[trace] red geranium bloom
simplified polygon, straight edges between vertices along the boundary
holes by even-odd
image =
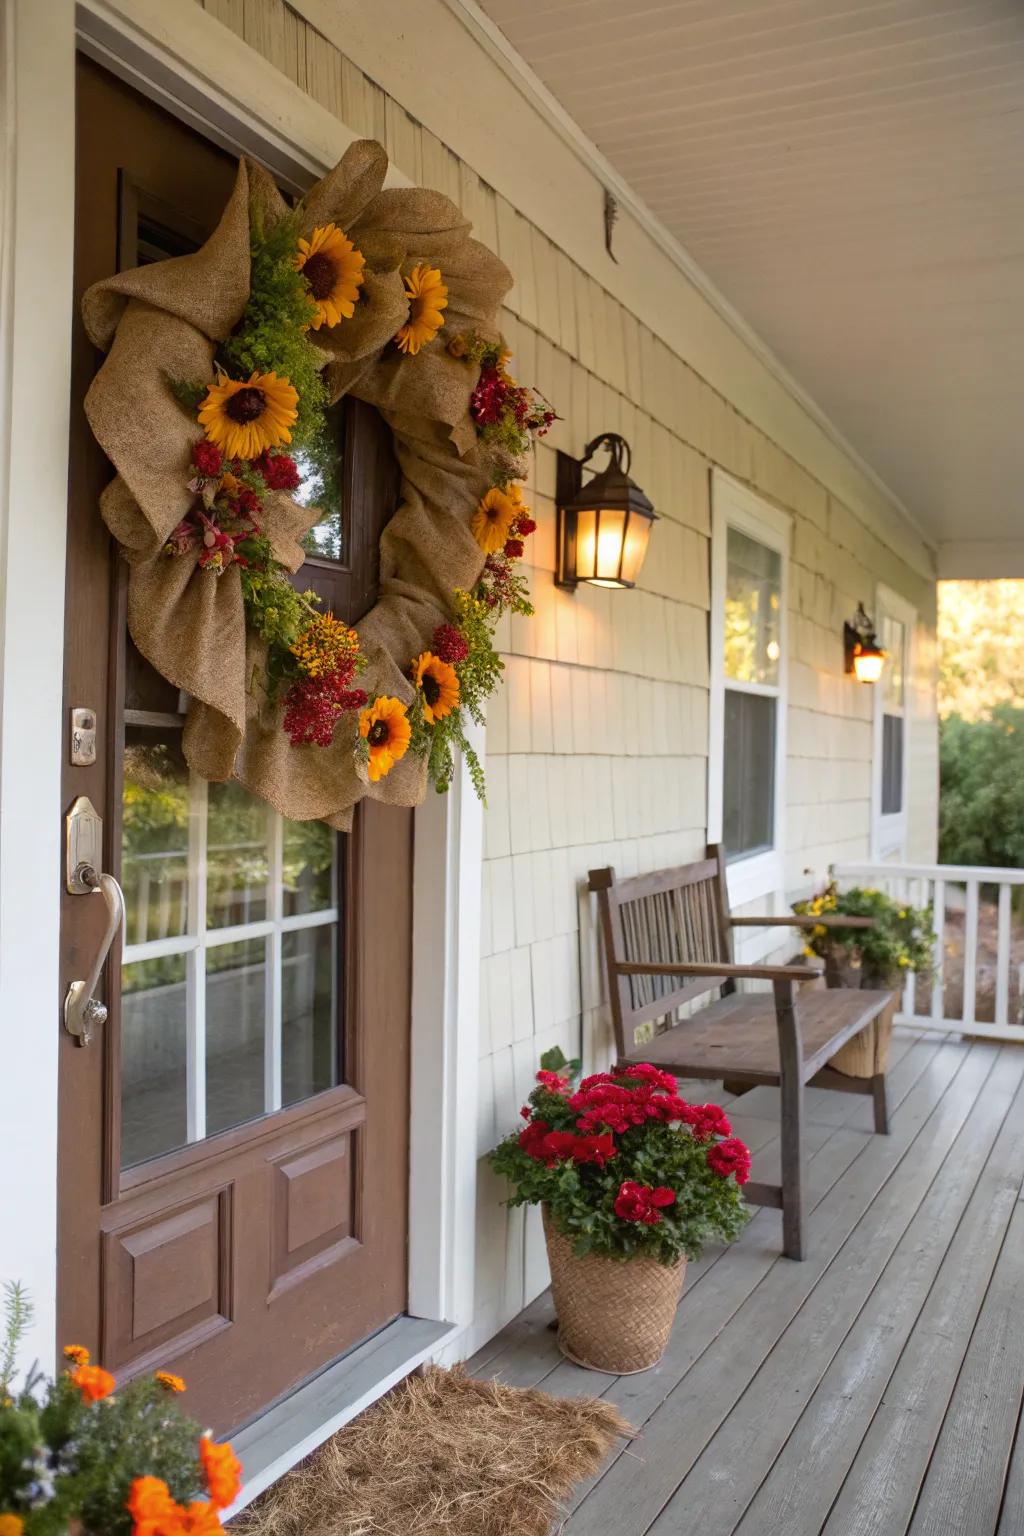
[[[646,1082],[653,1087],[664,1089],[667,1093],[674,1096],[677,1092],[677,1084],[674,1076],[648,1063],[637,1063],[624,1069],[622,1076],[629,1078]]]
[[[506,541],[504,548],[504,554],[510,559],[517,559],[522,557],[525,547],[522,539],[511,538]]]
[[[527,516],[520,516],[517,520],[514,526],[515,533],[521,538],[526,538],[536,531],[537,524],[533,519]]]
[[[300,486],[302,479],[294,459],[289,455],[281,453],[273,454],[265,449],[252,463],[270,489],[285,490],[294,490]]]
[[[682,1117],[689,1126],[695,1139],[700,1141],[707,1140],[715,1136],[728,1138],[731,1134],[732,1127],[723,1109],[718,1104],[704,1104],[706,1105],[689,1106],[687,1114]]]
[[[614,1205],[615,1212],[621,1219],[651,1225],[659,1224],[662,1219],[659,1209],[675,1203],[675,1193],[666,1186],[651,1187],[627,1180],[622,1183]]]
[[[529,1156],[541,1159],[542,1155],[540,1148],[544,1138],[550,1130],[549,1124],[542,1120],[536,1120],[526,1126],[520,1134],[518,1140],[519,1145]]]
[[[594,1163],[602,1167],[617,1154],[613,1136],[607,1133],[599,1135],[582,1135],[576,1138],[576,1145],[573,1150],[573,1159],[578,1163]]]
[[[213,478],[219,476],[223,463],[223,456],[219,447],[203,438],[192,447],[192,461],[195,467],[204,478]]]
[[[536,1081],[551,1092],[562,1094],[566,1092],[570,1085],[568,1078],[558,1073],[541,1069],[536,1075]]]
[[[706,1154],[708,1165],[717,1173],[726,1178],[731,1174],[735,1175],[737,1185],[743,1185],[748,1181],[751,1167],[751,1156],[745,1144],[737,1138],[730,1138],[710,1146]]]

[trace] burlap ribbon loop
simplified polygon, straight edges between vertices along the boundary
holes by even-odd
[[[235,778],[288,817],[348,825],[353,805],[365,794],[403,806],[418,803],[426,791],[425,765],[408,755],[376,786],[362,782],[353,759],[354,717],[343,717],[331,747],[293,747],[281,726],[281,706],[270,704],[260,686],[264,647],[247,629],[237,568],[218,577],[198,566],[196,553],[167,556],[164,542],[191,507],[189,459],[201,430],[175,399],[170,380],[210,380],[216,347],[239,321],[250,292],[250,221],[273,222],[288,209],[265,169],[244,160],[218,228],[197,252],[116,275],[90,288],[82,302],[90,339],[109,352],[86,397],[87,419],[118,474],[101,499],[101,513],[129,563],[128,622],[133,641],[149,663],[190,696],[183,751],[192,767],[207,779]],[[468,329],[496,339],[500,305],[513,280],[498,258],[469,236],[469,224],[448,197],[418,189],[382,189],[388,161],[380,144],[361,140],[302,202],[302,231],[334,222],[366,256],[365,278],[354,317],[315,334],[333,401],[348,393],[378,408],[392,431],[402,477],[401,500],[380,541],[380,600],[357,627],[368,664],[360,685],[410,699],[406,669],[450,611],[451,592],[474,585],[483,561],[468,524],[492,478],[468,411],[478,369],[448,355],[445,338]],[[415,356],[404,356],[391,342],[409,311],[402,277],[420,261],[439,267],[450,292],[445,329]],[[264,523],[278,559],[293,571],[302,563],[301,539],[319,514],[276,492],[264,507]]]

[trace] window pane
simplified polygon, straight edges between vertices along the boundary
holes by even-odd
[[[283,1104],[290,1105],[335,1085],[338,1080],[335,1017],[337,928],[334,923],[287,932],[282,939],[282,1072]]]
[[[882,815],[898,814],[903,809],[903,772],[904,722],[903,717],[885,714],[883,718]]]
[[[219,928],[264,920],[268,914],[269,839],[271,815],[266,804],[254,798],[235,781],[209,785],[207,848],[207,928]]]
[[[343,498],[343,471],[345,436],[345,401],[339,401],[327,414],[327,425],[332,448],[331,455],[321,455],[317,463],[301,451],[293,455],[304,482],[295,493],[295,498],[301,505],[320,509],[320,519],[302,538],[301,542],[307,553],[318,558],[341,562],[346,556]],[[323,467],[329,460],[332,466],[328,472]]]
[[[778,552],[758,542],[732,526],[728,529],[725,613],[725,675],[738,681],[776,685],[779,678],[781,598],[781,558]]]
[[[267,945],[264,939],[253,939],[209,948],[206,958],[206,1079],[207,1135],[211,1135],[264,1113],[264,1046],[266,1011]]]
[[[283,843],[283,913],[287,917],[314,911],[322,911],[335,905],[337,833],[322,822],[301,822],[285,821]]]
[[[725,695],[723,839],[728,857],[735,860],[774,847],[774,790],[776,718],[777,702],[774,698],[726,689]]]
[[[127,727],[124,760],[122,853],[122,881],[126,903],[125,941],[131,945],[186,933],[188,921],[188,891],[189,797],[188,772],[180,752],[180,732]]]
[[[187,1133],[186,1104],[186,959],[182,955],[132,962],[122,967],[121,1056],[122,1166],[129,1167],[185,1144]]]
[[[893,712],[902,711],[904,700],[906,636],[906,625],[883,613],[881,623],[880,643],[888,655],[882,677],[883,707]]]

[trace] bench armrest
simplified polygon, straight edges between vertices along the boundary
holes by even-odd
[[[814,927],[866,929],[875,927],[875,919],[868,917],[848,917],[837,915],[801,916],[796,914],[783,917],[736,916],[729,918],[732,927],[788,927],[809,929]]]
[[[614,969],[618,975],[661,975],[666,976],[753,979],[776,981],[804,981],[821,976],[823,965],[789,965],[777,966],[743,965],[725,962],[689,963],[616,962]]]

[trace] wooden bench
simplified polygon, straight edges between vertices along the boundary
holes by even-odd
[[[721,1080],[735,1091],[762,1084],[778,1085],[781,1097],[781,1186],[749,1182],[745,1192],[750,1203],[782,1209],[784,1253],[795,1260],[804,1258],[804,1086],[809,1085],[873,1096],[875,1132],[888,1133],[885,1074],[853,1079],[827,1066],[840,1047],[871,1025],[892,1000],[889,991],[798,987],[821,974],[819,965],[736,965],[733,958],[733,929],[740,927],[867,927],[871,919],[812,917],[733,917],[729,910],[722,848],[711,845],[703,861],[619,881],[611,868],[590,871],[590,889],[597,894],[619,1065],[647,1060],[679,1078]],[[719,997],[637,1046],[636,1028],[672,1017],[679,1007],[717,990]],[[772,982],[772,990],[738,993],[736,984],[741,978]]]

